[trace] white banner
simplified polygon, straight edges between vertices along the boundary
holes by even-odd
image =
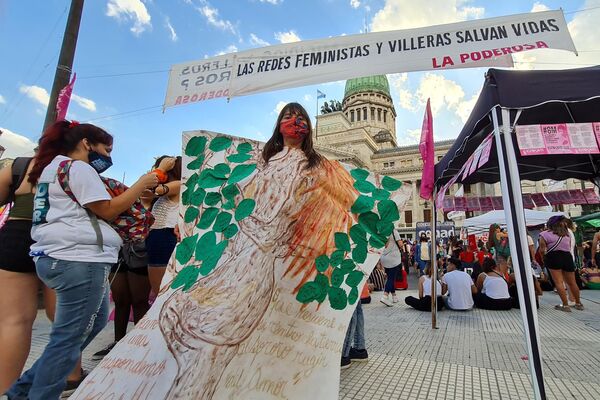
[[[574,45],[566,25],[562,11],[544,11],[448,24],[422,28],[344,36],[327,39],[297,42],[254,49],[176,65],[171,67],[164,108],[222,97],[229,98],[274,90],[373,75],[414,71],[496,66],[513,67],[511,54],[541,48],[561,49],[576,52]]]

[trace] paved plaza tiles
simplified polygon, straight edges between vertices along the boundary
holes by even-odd
[[[490,400],[526,399],[533,398],[522,330],[520,310],[502,311],[473,310],[469,312],[443,311],[438,314],[438,330],[432,330],[430,314],[409,309],[403,302],[404,295],[416,295],[414,274],[409,280],[411,289],[399,293],[401,302],[392,307],[387,307],[378,301],[380,293],[373,293],[373,303],[364,306],[367,347],[370,358],[368,363],[355,363],[341,373],[340,400],[392,399],[414,399],[418,400],[443,399],[481,399]],[[582,301],[587,309],[568,313],[552,309],[559,301],[558,295],[544,291],[539,312],[542,349],[547,395],[549,399],[600,399],[600,291],[583,290]],[[41,309],[34,327],[34,337],[27,367],[42,353],[50,327]],[[92,354],[111,342],[113,326],[111,322],[84,353],[84,368],[92,369],[96,363],[89,360]]]

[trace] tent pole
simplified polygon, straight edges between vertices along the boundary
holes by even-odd
[[[540,348],[539,331],[530,256],[528,249],[521,189],[518,169],[512,136],[512,130],[509,110],[496,107],[492,112],[501,181],[503,203],[509,236],[509,241],[512,263],[516,281],[526,343],[529,359],[529,364],[535,400],[542,400],[546,399]],[[501,120],[502,126],[498,125]]]
[[[430,257],[432,277],[431,278],[431,302],[432,324],[432,329],[437,329],[437,296],[438,296],[436,287],[437,275],[437,262],[436,258],[437,252],[437,220],[436,216],[437,212],[436,207],[435,200],[437,196],[437,187],[434,186],[432,201],[431,235]]]

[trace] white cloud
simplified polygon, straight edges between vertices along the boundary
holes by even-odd
[[[49,98],[50,97],[47,91],[43,88],[35,85],[30,86],[24,85],[19,86],[19,91],[24,94],[31,99],[43,106],[46,107],[48,106]]]
[[[300,38],[294,30],[291,30],[287,32],[276,32],[274,35],[277,40],[282,43],[287,43],[298,42],[302,40]]]
[[[237,52],[238,50],[238,49],[234,44],[230,45],[226,48],[225,49],[218,52],[214,55],[217,56],[232,53]],[[205,58],[207,58],[206,55]]]
[[[471,113],[476,102],[479,97],[479,93],[475,93],[469,100],[460,101],[456,108],[456,113],[461,120],[464,125]]]
[[[372,20],[372,31],[380,31],[404,29],[428,26],[479,18],[483,17],[485,10],[483,7],[471,7],[467,6],[468,0],[429,0],[426,5],[416,7],[414,1],[410,0],[386,0],[384,7],[375,14]]]
[[[282,3],[284,1],[282,0],[258,0],[262,3],[269,3],[273,5],[277,5]]]
[[[79,96],[75,94],[72,94],[71,99],[81,107],[89,111],[95,112],[96,110],[96,104],[93,100]]]
[[[5,151],[1,158],[13,158],[21,156],[33,156],[33,149],[38,145],[26,137],[15,133],[5,128],[0,127],[1,134],[0,137],[0,146],[4,147]]]
[[[236,31],[232,23],[228,20],[219,18],[219,10],[211,6],[208,3],[203,6],[196,9],[204,16],[209,24],[217,28],[225,31],[229,31],[235,35]]]
[[[523,53],[514,54],[515,65],[517,69],[557,69],[578,68],[591,65],[596,65],[600,64],[600,53],[598,50],[598,43],[600,43],[600,31],[597,26],[600,19],[600,0],[588,0],[580,7],[587,11],[575,13],[572,20],[568,24],[568,28],[576,48],[579,52],[578,56],[573,53],[565,51],[548,49],[541,49]],[[537,5],[542,6],[542,4],[536,3],[533,8]]]
[[[263,47],[271,45],[270,44],[270,43],[260,38],[256,35],[253,33],[251,33],[250,36],[250,43],[255,46]]]
[[[151,17],[143,2],[140,0],[109,0],[107,6],[106,15],[115,18],[120,21],[125,20],[133,20],[133,26],[129,29],[134,35],[138,36],[146,30],[152,27],[151,21]]]
[[[284,107],[289,103],[284,101],[279,101],[276,105],[274,111],[277,114],[279,114]]]
[[[421,80],[419,87],[415,94],[420,104],[424,105],[429,97],[431,100],[431,107],[434,117],[443,108],[454,111],[458,108],[460,103],[464,99],[465,94],[461,86],[455,82],[446,78],[442,74],[426,73]]]
[[[309,103],[313,101],[313,96],[309,94],[305,94],[303,97],[304,102]]]
[[[0,96],[0,104],[6,104],[6,102],[5,98],[1,95]]]
[[[355,9],[359,7],[360,5],[360,1],[358,0],[350,0],[350,6]]]
[[[531,10],[531,12],[547,11],[551,9],[547,6],[539,2],[535,2]]]
[[[168,30],[170,34],[170,37],[173,42],[176,42],[178,39],[177,33],[176,32],[170,21],[169,17],[166,17],[166,27]]]

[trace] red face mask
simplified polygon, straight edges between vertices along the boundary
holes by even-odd
[[[309,133],[308,124],[303,121],[301,117],[293,118],[286,121],[281,121],[279,130],[284,137],[296,139],[300,139]]]

